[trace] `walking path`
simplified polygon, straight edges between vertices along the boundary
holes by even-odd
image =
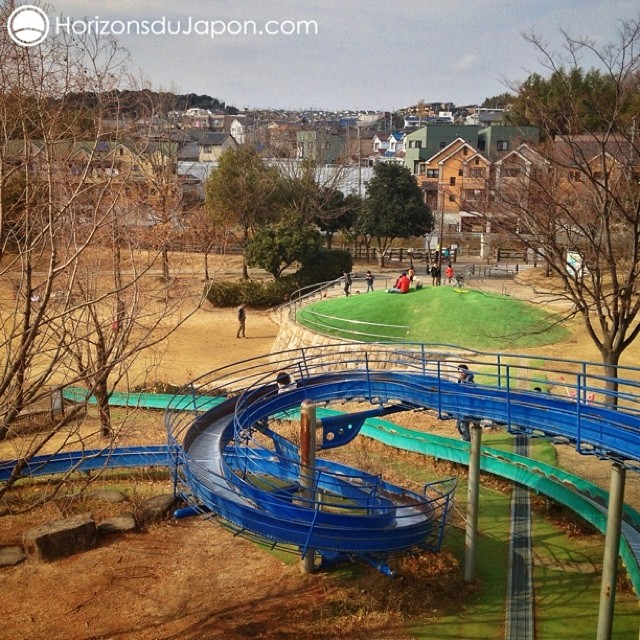
[[[531,513],[530,493],[528,488],[518,483],[514,483],[511,507],[511,519],[508,586],[507,595],[505,640],[534,640],[534,623],[532,560]],[[515,439],[515,454],[528,457],[529,449],[529,437],[525,435],[517,435]]]

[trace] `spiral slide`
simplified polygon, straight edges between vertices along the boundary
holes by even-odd
[[[438,436],[406,432],[379,418],[400,411],[429,411],[444,419],[489,420],[515,435],[558,437],[584,454],[598,456],[637,472],[640,458],[640,370],[619,368],[621,377],[613,381],[605,377],[600,364],[538,359],[533,367],[527,357],[453,351],[431,345],[375,345],[312,347],[266,356],[228,366],[197,381],[168,401],[166,416],[168,447],[88,452],[32,460],[26,467],[11,461],[0,464],[0,482],[17,472],[23,476],[113,466],[169,465],[175,479],[176,490],[196,509],[222,516],[238,533],[263,539],[305,555],[312,549],[323,561],[362,558],[386,572],[385,558],[416,547],[439,548],[455,492],[454,478],[411,491],[392,485],[380,477],[327,459],[324,451],[347,444],[361,432],[390,444],[466,464],[469,444],[458,441],[438,442]],[[605,517],[596,512],[606,505],[606,493],[539,463],[483,448],[482,467],[552,496],[602,527]],[[313,467],[301,458],[296,430],[302,403],[317,407],[317,459]],[[626,507],[623,558],[628,567],[633,564],[634,588],[638,589],[639,517]],[[456,385],[456,363],[464,360],[475,372],[478,385]],[[273,382],[276,371],[285,368],[294,375],[297,386],[281,394]],[[534,391],[541,378],[562,380],[563,390],[558,396]]]
[[[234,398],[204,413],[193,422],[181,447],[176,447],[176,475],[185,495],[232,523],[245,533],[249,532],[279,545],[290,545],[300,550],[303,556],[312,549],[326,562],[357,556],[388,572],[383,560],[391,554],[418,547],[439,548],[457,482],[452,479],[427,485],[420,494],[397,487],[374,475],[325,459],[319,459],[312,470],[302,464],[297,446],[268,426],[268,419],[275,416],[277,421],[287,420],[288,410],[320,395],[325,399],[346,392],[341,376],[333,380],[324,376],[321,382],[308,380],[309,386],[282,394],[277,393],[275,387],[265,387],[259,396]],[[319,450],[340,446],[355,437],[367,417],[383,414],[389,410],[378,410],[322,417],[323,442]],[[246,403],[246,411],[239,410]]]
[[[289,415],[307,401],[320,408],[346,402],[357,410],[338,414],[319,408],[318,452],[346,444],[356,437],[365,421],[400,411],[436,410],[440,417],[500,423],[513,433],[558,436],[575,443],[581,451],[634,467],[640,456],[640,422],[634,396],[624,393],[625,410],[602,401],[586,404],[572,398],[529,391],[526,384],[513,382],[523,375],[513,364],[508,373],[492,364],[482,365],[494,379],[491,385],[459,385],[452,379],[455,366],[445,360],[432,361],[395,347],[394,355],[373,345],[348,354],[341,348],[339,368],[324,354],[321,363],[312,347],[286,361],[289,369],[295,371],[296,388],[281,394],[272,382],[273,364],[270,373],[252,372],[245,375],[252,381],[225,402],[186,422],[183,413],[169,411],[167,419],[176,483],[185,499],[232,522],[237,531],[299,549],[303,556],[312,549],[325,560],[360,557],[383,567],[385,557],[417,547],[439,548],[456,486],[453,479],[427,486],[418,494],[391,485],[380,478],[321,457],[313,470],[302,462],[295,435],[280,433]],[[576,397],[583,395],[587,386],[596,384],[602,397],[608,393],[600,376],[578,374]],[[529,372],[532,380],[540,376],[539,371]]]

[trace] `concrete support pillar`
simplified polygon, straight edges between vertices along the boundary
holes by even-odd
[[[617,462],[612,465],[612,472],[610,486],[603,563],[597,633],[597,640],[611,640],[612,632],[617,574],[625,483],[626,468]]]
[[[473,422],[471,428],[470,454],[468,475],[467,508],[465,539],[465,555],[464,578],[466,583],[473,583],[476,579],[476,554],[478,519],[480,487],[480,460],[482,436],[482,428],[479,423]]]
[[[301,489],[300,497],[307,506],[315,499],[316,453],[316,404],[309,400],[304,400],[301,405],[300,440],[300,474],[299,481]],[[314,571],[315,559],[315,551],[308,548],[301,558],[301,568],[304,573],[310,573]]]

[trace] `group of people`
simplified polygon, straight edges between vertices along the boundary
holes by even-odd
[[[456,275],[455,271],[451,263],[448,263],[445,269],[444,274],[447,284],[451,285],[455,284],[460,286],[462,279],[460,275]],[[439,263],[434,263],[430,269],[430,274],[433,286],[437,286],[441,281],[441,269]]]
[[[389,293],[408,293],[412,284],[417,290],[423,287],[422,283],[416,276],[415,268],[411,267],[409,269],[400,273],[393,286],[386,290]],[[353,280],[352,274],[345,271],[343,274],[343,290],[346,297],[350,297]],[[370,270],[367,270],[365,276],[366,288],[366,292],[373,292],[375,277]],[[434,286],[437,284],[440,276],[440,268],[435,264],[431,269],[430,273],[433,279]],[[450,264],[445,273],[450,280],[454,278],[451,266]],[[450,267],[452,272],[449,276],[448,272]]]
[[[422,284],[415,276],[415,269],[411,267],[406,271],[402,271],[392,287],[386,290],[389,293],[408,293],[413,283],[417,289],[422,288]],[[237,307],[237,319],[238,321],[237,338],[246,338],[246,307],[244,303]],[[351,295],[351,289],[353,281],[353,277],[351,273],[345,271],[343,274],[343,290],[347,298]],[[440,268],[438,264],[434,263],[430,270],[433,286],[439,285],[440,275]],[[373,292],[375,277],[370,270],[367,270],[365,277],[366,287],[366,292]],[[451,285],[455,277],[453,268],[450,263],[445,270],[445,276],[448,280]]]
[[[352,275],[345,271],[343,274],[343,290],[347,298],[351,292],[352,280]],[[367,285],[366,292],[372,292],[374,289],[374,283],[375,277],[370,270],[367,270],[365,277],[366,287]]]

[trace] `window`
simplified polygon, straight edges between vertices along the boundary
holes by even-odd
[[[438,178],[439,176],[439,169],[427,169],[427,178]]]
[[[463,147],[463,154],[464,156],[468,155],[468,147],[464,146],[466,147]]]
[[[449,194],[449,196],[448,198],[450,202],[454,202],[456,201],[456,197],[455,194]]]
[[[456,182],[456,177],[452,176],[451,178],[450,176],[450,184],[451,186],[455,186]]]
[[[474,167],[470,168],[470,177],[475,178],[484,178],[486,175],[486,171],[484,167]]]
[[[420,149],[422,148],[422,141],[418,140],[416,141],[415,142],[415,148]]]
[[[483,200],[484,196],[484,190],[478,189],[465,189],[463,193],[463,197],[465,201],[470,202],[478,202]]]
[[[461,177],[463,177],[464,173],[463,174],[463,170],[461,167],[458,172],[458,176]]]
[[[478,143],[477,147],[480,151],[484,151],[486,147],[486,143],[485,140],[479,140]]]
[[[498,140],[496,144],[497,150],[500,151],[507,151],[509,146],[509,144],[507,140]]]

